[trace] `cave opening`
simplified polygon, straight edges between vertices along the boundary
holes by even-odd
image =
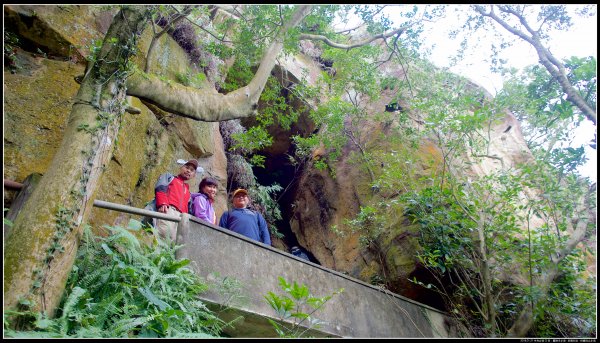
[[[276,182],[284,189],[276,193],[275,197],[281,211],[282,219],[277,221],[275,224],[278,230],[283,236],[282,240],[288,249],[294,246],[299,246],[307,255],[310,261],[317,264],[321,264],[318,260],[310,251],[307,247],[301,245],[298,240],[290,225],[290,220],[293,214],[292,206],[298,187],[298,181],[303,170],[291,164],[288,155],[293,155],[295,146],[291,145],[285,153],[275,153],[263,152],[266,156],[264,167],[253,167],[254,174],[258,182],[262,185],[272,185]]]
[[[302,246],[292,229],[290,223],[293,213],[293,205],[298,189],[298,182],[304,169],[290,162],[290,156],[295,156],[295,146],[291,138],[296,135],[306,137],[315,132],[316,126],[310,117],[309,111],[304,102],[293,94],[292,90],[300,81],[295,75],[277,64],[270,75],[276,78],[282,86],[279,94],[285,98],[286,104],[300,113],[296,121],[292,123],[288,130],[279,125],[270,125],[267,129],[273,140],[271,145],[255,153],[265,156],[264,167],[253,166],[252,169],[258,183],[264,186],[270,186],[276,183],[282,187],[282,191],[276,192],[273,197],[280,209],[282,218],[273,224],[283,236],[281,240],[289,253],[292,247],[297,246],[306,254],[312,263],[321,264],[311,252],[308,247]],[[249,117],[241,119],[241,124],[248,129],[256,124],[256,118]],[[269,105],[260,100],[258,106],[259,111],[264,107]]]

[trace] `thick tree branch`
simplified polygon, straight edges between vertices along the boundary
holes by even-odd
[[[311,10],[311,6],[298,6],[296,11],[280,30],[265,52],[255,75],[248,85],[225,95],[163,81],[158,77],[150,74],[144,75],[137,73],[130,76],[127,80],[127,94],[148,101],[165,111],[196,120],[212,122],[243,118],[253,115],[257,108],[258,100],[265,86],[267,80],[276,62],[276,58],[283,48],[283,40],[288,30],[298,25]]]

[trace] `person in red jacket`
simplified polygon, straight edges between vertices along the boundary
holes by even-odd
[[[196,174],[198,164],[198,160],[189,160],[182,165],[177,176],[168,173],[162,174],[157,182],[155,189],[156,208],[158,212],[173,216],[177,216],[181,213],[188,213],[188,208],[190,200],[190,195],[189,186],[186,181],[192,179]],[[169,238],[173,243],[176,240],[177,222],[157,219],[156,226],[159,235],[163,238]]]

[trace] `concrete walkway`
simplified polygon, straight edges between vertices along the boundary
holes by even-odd
[[[177,244],[184,246],[177,251],[177,257],[191,260],[190,267],[214,286],[212,290],[201,295],[202,300],[211,304],[213,309],[221,309],[220,304],[231,308],[221,313],[223,319],[230,320],[242,316],[234,325],[234,329],[226,331],[237,337],[276,337],[276,333],[267,318],[276,320],[275,312],[263,298],[270,291],[281,296],[287,294],[279,287],[279,277],[283,277],[289,283],[305,284],[313,296],[324,297],[343,287],[343,292],[332,297],[314,316],[326,324],[310,332],[312,337],[394,337],[405,338],[450,337],[455,336],[448,317],[438,310],[373,286],[338,272],[320,266],[230,231],[204,222],[186,214],[182,214],[177,233]]]

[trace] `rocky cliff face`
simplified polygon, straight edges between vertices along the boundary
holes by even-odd
[[[115,11],[98,6],[12,6],[4,6],[5,30],[18,37],[20,43],[12,46],[12,57],[4,67],[4,178],[20,182],[33,173],[44,174],[61,140],[67,116],[78,88],[75,78],[84,72],[85,62],[95,41],[103,38]],[[289,242],[297,241],[322,265],[365,281],[377,283],[377,275],[383,275],[393,282],[392,291],[430,305],[438,305],[434,295],[408,281],[412,276],[423,275],[414,254],[418,247],[416,229],[400,213],[391,213],[384,240],[379,247],[362,247],[357,233],[348,232],[336,233],[335,227],[342,227],[345,220],[355,217],[366,200],[374,197],[370,176],[349,157],[358,150],[348,143],[336,167],[336,177],[312,167],[311,163],[297,175],[287,175],[288,180],[300,178],[280,204],[292,239],[274,241],[277,248],[288,249]],[[102,178],[97,199],[142,208],[147,201],[153,198],[155,181],[162,172],[177,172],[176,159],[198,158],[207,175],[215,177],[220,184],[216,207],[218,217],[227,207],[227,162],[218,123],[199,122],[165,113],[133,97],[129,103],[142,111],[138,114],[127,114],[123,120],[114,156]],[[490,132],[491,149],[487,154],[498,157],[479,161],[470,172],[474,175],[483,175],[505,163],[510,165],[527,160],[529,155],[517,121],[510,113],[503,120],[495,123]],[[189,72],[198,72],[182,48],[169,35],[163,35],[150,63],[151,71],[176,81]],[[278,78],[304,79],[314,83],[321,71],[313,59],[305,54],[284,59],[273,71]],[[285,170],[284,154],[291,152],[290,131],[273,132],[275,144],[266,153],[269,158],[264,178],[268,181],[276,170]],[[386,138],[389,132],[385,123],[369,122],[360,129],[373,149],[395,149]],[[423,173],[438,166],[441,160],[441,152],[432,142],[424,141],[420,146],[418,159],[431,162],[420,164]],[[129,217],[113,211],[94,209],[89,222],[94,226],[105,224],[123,224]],[[381,113],[393,99],[391,92],[384,91],[380,99],[369,107],[372,113]],[[291,131],[307,135],[315,130],[314,124],[304,115]],[[147,31],[141,39],[137,63],[144,65],[152,32]],[[15,192],[4,192],[5,208],[14,200]],[[401,69],[390,67],[386,72],[391,76],[402,77]],[[197,190],[201,175],[189,184],[193,191]],[[325,155],[328,151],[315,151],[313,159]],[[209,82],[198,86],[216,89]]]
[[[310,166],[304,170],[300,178],[294,200],[290,205],[290,225],[300,244],[308,249],[322,265],[377,285],[384,278],[389,281],[385,285],[394,292],[439,308],[441,301],[437,295],[408,281],[414,277],[425,281],[429,274],[421,267],[416,255],[418,248],[418,228],[400,213],[390,212],[387,217],[387,226],[383,228],[383,238],[377,244],[361,245],[359,234],[348,230],[344,222],[355,217],[368,200],[376,198],[380,201],[390,201],[404,191],[400,190],[395,194],[377,194],[370,186],[372,180],[366,170],[359,167],[356,158],[361,153],[357,147],[349,142],[345,147],[341,158],[335,166],[335,178],[325,171],[318,171]],[[503,119],[495,122],[490,128],[488,157],[472,162],[472,168],[465,172],[473,178],[490,174],[500,168],[509,168],[532,158],[524,140],[519,123],[512,114],[507,113]],[[360,128],[360,136],[365,138],[365,145],[370,153],[399,150],[403,148],[391,144],[389,128],[386,123],[367,122]],[[442,162],[442,152],[432,141],[421,141],[416,158],[418,162],[414,172],[416,176],[428,175],[431,169],[439,168]],[[370,104],[368,112],[374,114],[390,110],[388,105],[396,101],[393,92],[383,90],[380,99]],[[401,67],[388,63],[383,71],[388,75],[400,79],[404,77]],[[411,112],[409,102],[401,101],[398,105],[405,111]],[[312,155],[314,159],[321,158],[329,152],[322,150]],[[412,112],[413,126],[418,127],[419,114]],[[506,281],[520,282],[514,274],[505,276]],[[484,90],[474,83],[467,86]],[[491,97],[486,91],[483,96]]]

